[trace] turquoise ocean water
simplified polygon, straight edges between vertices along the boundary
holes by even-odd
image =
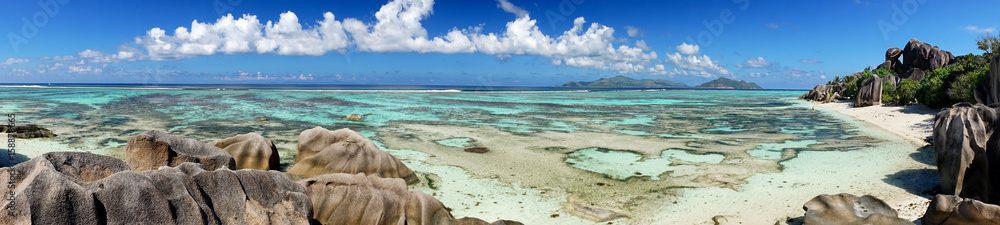
[[[592,175],[597,178],[581,181],[600,184],[619,182],[621,188],[632,188],[625,183],[644,183],[641,193],[668,192],[673,187],[731,187],[733,183],[718,180],[740,180],[758,173],[781,172],[780,161],[794,158],[798,151],[850,151],[878,144],[879,140],[859,134],[839,120],[813,110],[811,104],[795,99],[806,91],[766,90],[679,90],[530,88],[335,86],[229,86],[222,88],[203,86],[171,86],[149,87],[129,85],[21,86],[0,86],[0,113],[15,113],[19,124],[37,124],[54,130],[59,136],[51,140],[86,151],[122,157],[125,141],[146,130],[157,129],[206,142],[254,131],[273,140],[281,151],[285,168],[294,158],[296,138],[301,131],[317,126],[333,129],[348,128],[361,132],[387,150],[408,161],[414,153],[433,155],[437,151],[478,146],[501,152],[509,147],[554,157],[557,161],[545,162],[541,166],[566,167],[570,176]],[[414,125],[446,130],[458,127],[495,132],[523,141],[481,146],[498,142],[459,133],[442,138],[418,131],[402,136],[398,128]],[[585,201],[595,189],[552,183],[569,195],[579,194]],[[507,173],[467,168],[473,177],[496,177]],[[461,159],[442,157],[427,163],[462,167]],[[679,168],[723,174],[724,179],[693,172],[689,175],[671,174]],[[431,151],[398,140],[421,140],[442,148]],[[585,141],[590,143],[605,136],[620,143],[572,144]],[[343,120],[342,115],[368,114],[363,121]],[[516,180],[500,177],[501,183],[521,183]],[[525,181],[524,186],[542,186],[547,184]],[[532,146],[543,139],[552,141],[544,146]],[[635,143],[655,143],[648,150]],[[614,208],[617,203],[595,202]],[[572,140],[576,134],[589,140]],[[741,165],[748,168],[732,169]]]

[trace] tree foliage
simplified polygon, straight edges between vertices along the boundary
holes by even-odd
[[[977,39],[977,45],[979,49],[984,51],[983,55],[987,58],[992,58],[995,53],[1000,52],[1000,38],[997,36],[992,36],[988,34]]]

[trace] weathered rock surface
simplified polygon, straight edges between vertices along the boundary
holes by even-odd
[[[0,180],[6,185],[0,185],[1,204],[6,207],[14,198],[14,216],[8,216],[6,209],[0,217],[0,224],[94,224],[98,223],[94,198],[80,183],[101,179],[117,172],[128,170],[128,166],[116,158],[78,152],[50,152],[11,167],[0,168]],[[14,184],[12,190],[8,185],[12,180]]]
[[[205,171],[202,165],[188,162],[175,167],[168,167],[140,172],[130,171],[125,163],[115,158],[86,153],[70,152],[52,152],[12,167],[0,168],[0,181],[14,183],[14,190],[5,185],[1,188],[3,197],[0,203],[8,204],[12,190],[15,208],[14,216],[0,216],[0,224],[309,224],[312,206],[302,187],[295,184],[285,175],[276,171],[246,170],[232,171],[225,169]],[[16,176],[10,177],[11,169]]]
[[[921,219],[922,225],[1000,225],[1000,206],[996,205],[988,204],[972,199],[963,198],[952,195],[943,195],[939,194],[933,198],[925,214]]]
[[[297,181],[297,183],[303,186],[313,203],[314,219],[325,224],[343,224],[347,225],[362,224],[388,224],[395,225],[399,224],[416,225],[457,224],[483,225],[491,224],[476,218],[469,218],[455,219],[440,201],[420,191],[408,192],[405,182],[399,178],[382,178],[375,174],[353,174],[336,173],[322,175]],[[522,224],[514,221],[499,220],[493,223],[497,225],[506,224],[513,225]]]
[[[894,87],[897,87],[902,78],[891,74],[887,75],[883,78],[883,82],[887,82],[891,83]]]
[[[1000,54],[991,59],[990,66],[990,71],[981,84],[976,86],[974,93],[974,96],[977,102],[987,105],[997,105],[1000,101]]]
[[[212,145],[206,143],[169,134],[162,131],[154,130],[150,130],[132,138],[127,142],[125,158],[126,163],[135,171],[155,170],[162,166],[168,166],[175,167],[185,162],[189,162],[200,163],[209,170],[214,170],[220,168],[224,168],[235,169],[236,164],[232,156],[224,150]]]
[[[800,95],[800,99],[811,100],[809,101],[827,102],[831,102],[836,100],[834,91],[832,85],[828,85],[818,84],[807,93],[801,96]]]
[[[903,78],[918,81],[922,79],[926,76],[926,73],[918,68],[912,68],[903,73],[902,74]]]
[[[886,50],[885,57],[885,61],[876,69],[881,68],[896,72],[898,74],[902,74],[901,70],[903,65],[899,58],[902,54],[902,49],[896,48],[890,48]]]
[[[942,193],[946,194],[979,199],[992,203],[998,200],[991,183],[998,182],[993,178],[999,174],[990,174],[991,163],[989,159],[993,158],[997,162],[1000,156],[992,156],[997,154],[999,149],[988,151],[988,142],[993,142],[996,148],[999,140],[987,140],[993,136],[994,123],[997,119],[997,115],[994,109],[981,104],[958,103],[948,108],[942,109],[935,117],[933,136],[936,162],[941,181]],[[995,162],[991,164],[1000,164]]]
[[[235,168],[240,169],[278,170],[280,158],[278,152],[272,141],[256,133],[247,133],[216,141],[210,142],[209,145],[215,146],[224,150],[230,154],[235,160]]]
[[[360,174],[355,175],[340,173],[326,174],[297,181],[301,185],[306,188],[306,192],[312,201],[314,212],[313,218],[324,224],[368,224],[375,225],[379,224],[388,225],[402,224],[405,220],[405,209],[409,194],[404,181],[400,179],[384,179],[375,174],[368,175]]]
[[[395,157],[380,149],[373,143],[358,133],[349,129],[342,129],[331,131],[320,126],[301,132],[298,142],[298,154],[295,160],[295,164],[288,170],[288,174],[306,177],[314,177],[322,174],[341,173],[354,174],[358,173],[371,174],[378,174],[382,177],[391,178],[403,178],[408,184],[420,182],[415,173]]]
[[[882,84],[883,80],[879,77],[873,75],[865,81],[863,86],[860,89],[857,95],[857,98],[854,107],[861,107],[877,105],[881,104],[882,90]]]
[[[843,225],[866,224],[893,225],[893,224],[906,225],[912,225],[912,222],[897,217],[897,212],[883,201],[872,196],[868,195],[860,197],[844,193],[834,195],[827,195],[825,194],[815,197],[803,205],[805,212],[803,225]]]
[[[17,125],[12,128],[8,126],[0,126],[0,133],[9,133],[8,135],[19,139],[42,138],[47,138],[56,137],[57,135],[53,133],[49,130],[40,126],[32,124],[28,124],[26,125]]]
[[[902,51],[903,60],[902,61],[904,70],[908,70],[912,68],[918,68],[921,70],[931,70],[938,69],[955,62],[955,57],[950,52],[941,50],[936,46],[931,46],[930,44],[921,42],[915,38],[910,40]]]

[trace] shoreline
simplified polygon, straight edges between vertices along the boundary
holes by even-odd
[[[852,118],[858,121],[883,130],[894,136],[907,140],[920,148],[914,150],[915,155],[922,151],[933,151],[933,147],[929,145],[925,140],[933,134],[934,118],[938,111],[921,104],[916,104],[904,106],[895,106],[881,105],[857,108],[853,107],[853,102],[849,100],[843,100],[838,102],[822,103],[808,101],[821,110],[835,112]],[[886,199],[882,199],[897,211],[899,217],[916,222],[922,217],[930,203],[932,195],[918,194],[909,196]],[[933,155],[929,156],[929,167],[932,171],[933,179],[937,178],[936,165],[933,165]]]

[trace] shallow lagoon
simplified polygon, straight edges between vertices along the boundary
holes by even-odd
[[[194,90],[0,87],[0,109],[17,113],[19,122],[47,126],[61,136],[50,140],[73,149],[123,157],[124,144],[130,137],[149,129],[158,129],[206,142],[255,131],[276,142],[286,168],[294,158],[298,132],[317,126],[335,129],[347,127],[361,132],[412,167],[421,177],[421,183],[412,187],[441,198],[457,217],[469,216],[506,218],[541,223],[573,223],[581,221],[559,205],[572,195],[601,208],[621,212],[635,218],[651,218],[690,188],[718,188],[738,190],[754,175],[782,173],[782,162],[794,158],[801,151],[853,151],[884,144],[884,140],[856,132],[855,127],[794,99],[803,92],[786,91],[679,90],[615,92],[340,92],[273,90]],[[343,115],[373,113],[360,122],[337,119]],[[488,147],[490,152],[483,154],[463,152],[462,148],[471,146]],[[643,221],[624,219],[624,223]],[[549,214],[562,214],[557,219]]]

